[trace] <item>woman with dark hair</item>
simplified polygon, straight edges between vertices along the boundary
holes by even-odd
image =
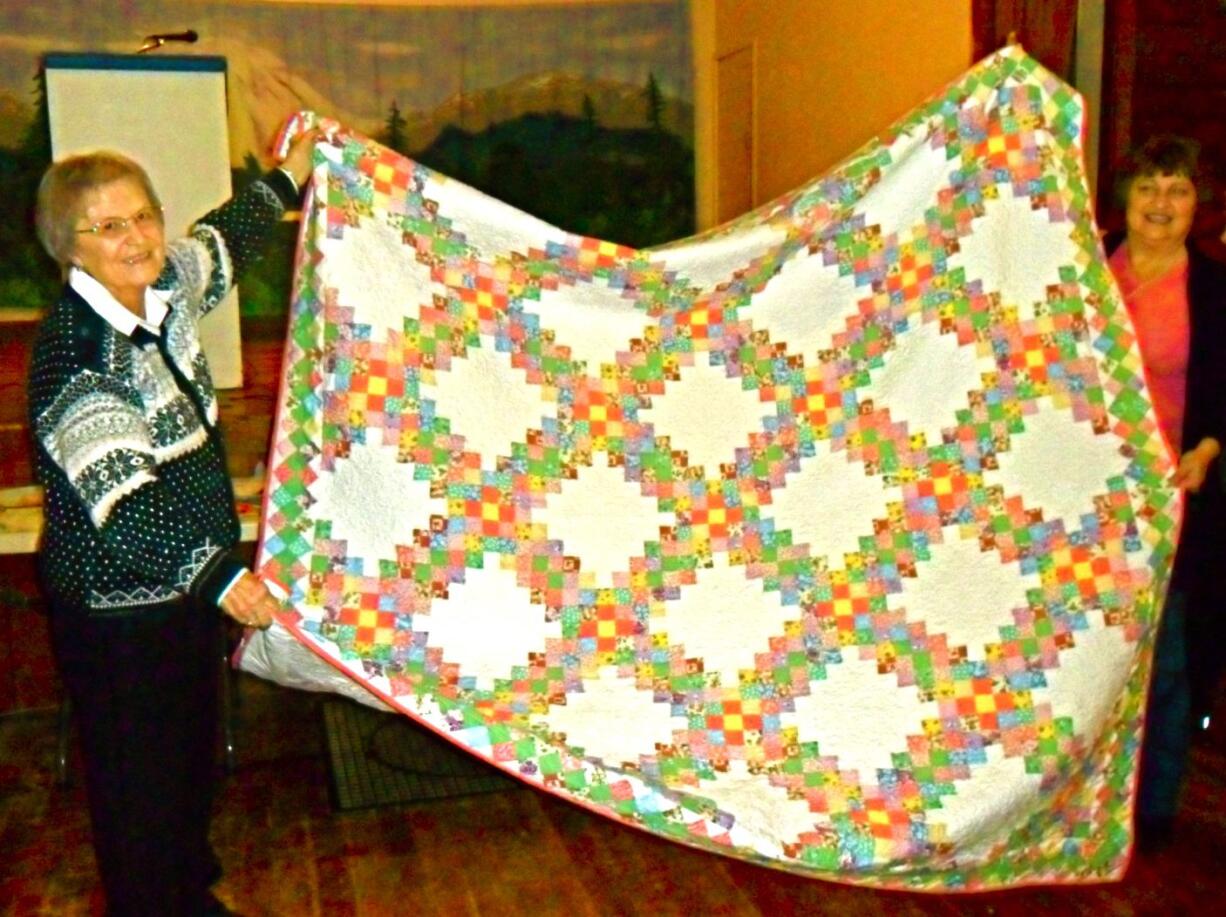
[[[1109,260],[1137,334],[1149,389],[1164,440],[1178,460],[1172,482],[1183,490],[1185,511],[1173,573],[1159,628],[1147,711],[1137,810],[1141,845],[1158,846],[1168,837],[1176,813],[1193,725],[1207,716],[1222,663],[1226,591],[1221,570],[1226,534],[1226,508],[1219,455],[1226,444],[1226,268],[1187,244],[1198,200],[1198,146],[1192,141],[1171,135],[1151,139],[1132,154],[1116,188],[1125,213],[1125,232],[1106,240]]]
[[[28,396],[37,476],[44,489],[45,527],[40,555],[56,658],[79,727],[95,849],[110,915],[191,915],[227,913],[208,888],[219,872],[208,842],[218,700],[219,610],[245,626],[266,627],[279,605],[260,579],[230,554],[240,534],[218,423],[217,402],[199,340],[198,320],[219,303],[287,208],[297,205],[299,187],[309,176],[314,134],[304,134],[282,164],[197,223],[188,238],[166,244],[160,202],[143,168],[125,156],[104,152],[70,157],[50,165],[39,187],[35,218],[40,241],[65,272],[65,287],[40,327],[31,360]]]

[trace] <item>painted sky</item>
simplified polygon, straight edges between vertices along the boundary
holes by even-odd
[[[402,110],[429,109],[459,91],[497,86],[526,74],[552,69],[643,86],[652,72],[666,94],[692,102],[692,78],[688,0],[641,3],[491,8],[425,8],[218,0],[0,0],[0,90],[28,101],[36,59],[45,52],[134,52],[144,34],[195,29],[200,35],[199,51],[221,48],[232,54],[246,44],[271,51],[338,107],[365,117],[380,117],[394,98]],[[167,50],[183,54],[184,45]]]

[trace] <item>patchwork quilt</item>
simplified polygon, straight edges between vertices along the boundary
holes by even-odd
[[[818,877],[872,886],[944,891],[1118,879],[1126,865],[1150,650],[1178,529],[1179,507],[1130,328],[1098,243],[1082,160],[1082,100],[1017,47],[991,56],[826,175],[718,229],[656,249],[637,250],[552,227],[326,120],[303,224],[258,564],[290,597],[279,625],[249,638],[240,665],[284,684],[342,693],[401,712],[513,776],[623,824],[710,851]],[[300,114],[290,132],[319,119]]]

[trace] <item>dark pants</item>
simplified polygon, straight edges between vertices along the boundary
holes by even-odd
[[[88,618],[74,612],[52,611],[52,633],[58,664],[72,701],[82,749],[95,849],[110,915],[194,915],[204,908],[213,861],[207,838],[215,770],[215,740],[218,714],[219,612],[184,601],[136,611],[128,617]]]
[[[1167,596],[1154,650],[1154,660],[1146,712],[1136,816],[1141,823],[1160,824],[1171,821],[1176,813],[1187,763],[1191,733],[1191,692],[1188,673],[1187,617],[1186,596],[1181,592],[1172,589]]]

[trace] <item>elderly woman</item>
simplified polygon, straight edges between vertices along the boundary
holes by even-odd
[[[30,363],[29,399],[37,475],[45,490],[45,530],[40,557],[56,658],[78,720],[98,865],[111,914],[189,915],[227,912],[207,888],[220,872],[207,841],[217,718],[218,609],[245,626],[267,627],[279,604],[259,579],[230,554],[240,535],[218,422],[218,406],[197,333],[200,318],[219,303],[308,179],[313,134],[298,139],[283,164],[198,222],[188,238],[167,245],[159,199],[142,167],[114,152],[67,157],[49,167],[38,189],[36,219],[39,240],[66,272],[62,295],[43,321]]]
[[[1223,495],[1220,454],[1226,442],[1226,268],[1187,245],[1198,200],[1198,146],[1183,138],[1164,136],[1151,139],[1131,155],[1118,187],[1127,225],[1122,237],[1107,237],[1109,261],[1137,333],[1149,389],[1164,439],[1178,461],[1172,482],[1185,492],[1185,514],[1171,583],[1160,626],[1148,706],[1137,812],[1142,846],[1161,845],[1169,835],[1176,811],[1193,723],[1207,716],[1223,655],[1223,547],[1226,543],[1226,500]]]

